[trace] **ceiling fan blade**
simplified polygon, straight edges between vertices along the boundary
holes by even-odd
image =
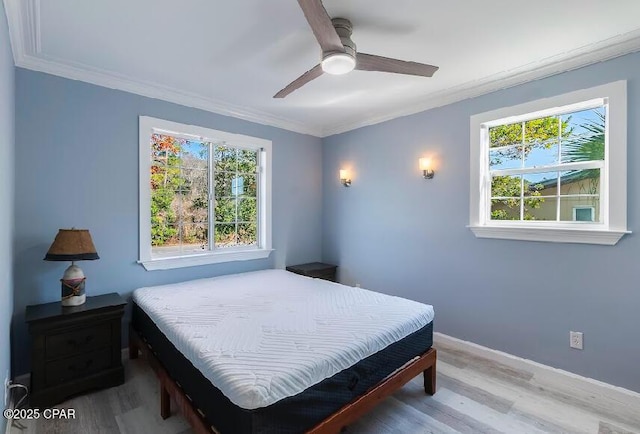
[[[360,70],[385,72],[430,77],[439,69],[439,67],[415,62],[398,60],[385,57],[361,53],[357,53],[357,58],[356,69]]]
[[[321,1],[322,0],[297,0],[323,52],[345,52],[344,48],[339,36],[336,31]]]
[[[313,68],[303,74],[298,78],[292,82],[283,89],[276,93],[273,98],[283,98],[304,85],[322,75],[323,71],[320,64],[318,64]]]

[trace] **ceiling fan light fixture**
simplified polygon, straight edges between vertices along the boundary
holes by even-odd
[[[356,65],[356,61],[354,57],[348,54],[344,53],[332,53],[323,58],[322,63],[321,61],[322,70],[326,73],[334,75],[340,75],[345,74],[353,70]]]

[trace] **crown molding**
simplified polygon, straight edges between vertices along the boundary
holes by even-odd
[[[420,102],[398,110],[367,114],[339,124],[322,127],[288,119],[263,111],[217,99],[202,96],[148,81],[134,80],[127,76],[87,65],[49,57],[41,53],[40,32],[40,0],[3,0],[8,21],[11,45],[16,66],[157,99],[261,124],[322,138],[424,111],[482,95],[624,55],[640,50],[640,29],[535,62],[478,80],[453,87],[428,95]]]
[[[579,68],[592,64],[608,60],[635,52],[640,51],[640,29],[593,44],[588,45],[517,68],[489,76],[481,80],[470,82],[429,95],[419,103],[397,110],[367,117],[367,119],[357,120],[322,129],[322,137],[325,137],[380,123],[397,118],[417,113],[490,93]]]
[[[195,108],[252,122],[284,129],[290,131],[319,137],[321,133],[320,129],[308,124],[280,117],[266,112],[245,107],[229,102],[203,96],[147,81],[134,80],[127,76],[80,63],[65,61],[44,55],[41,51],[40,34],[40,0],[3,0],[8,21],[10,37],[15,66],[84,82]]]
[[[22,55],[16,66],[62,77],[69,79],[82,81],[100,86],[127,92],[203,110],[252,122],[284,129],[290,131],[319,137],[321,132],[318,128],[263,112],[216,99],[202,97],[196,94],[185,92],[155,83],[133,80],[129,77],[79,64],[64,63],[41,56]]]

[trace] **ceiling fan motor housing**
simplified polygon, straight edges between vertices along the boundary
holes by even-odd
[[[356,55],[356,45],[351,39],[352,32],[353,28],[350,20],[342,18],[333,18],[331,21],[344,47],[346,54],[355,59]],[[329,52],[323,53],[323,59],[330,55],[335,53]]]

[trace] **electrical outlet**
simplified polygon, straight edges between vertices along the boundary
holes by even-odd
[[[583,334],[582,332],[578,332],[570,331],[570,347],[573,348],[581,350],[583,349]]]
[[[9,400],[9,395],[10,391],[9,387],[11,383],[10,379],[9,378],[9,370],[7,370],[5,375],[4,386],[4,408],[8,408],[7,407]]]

